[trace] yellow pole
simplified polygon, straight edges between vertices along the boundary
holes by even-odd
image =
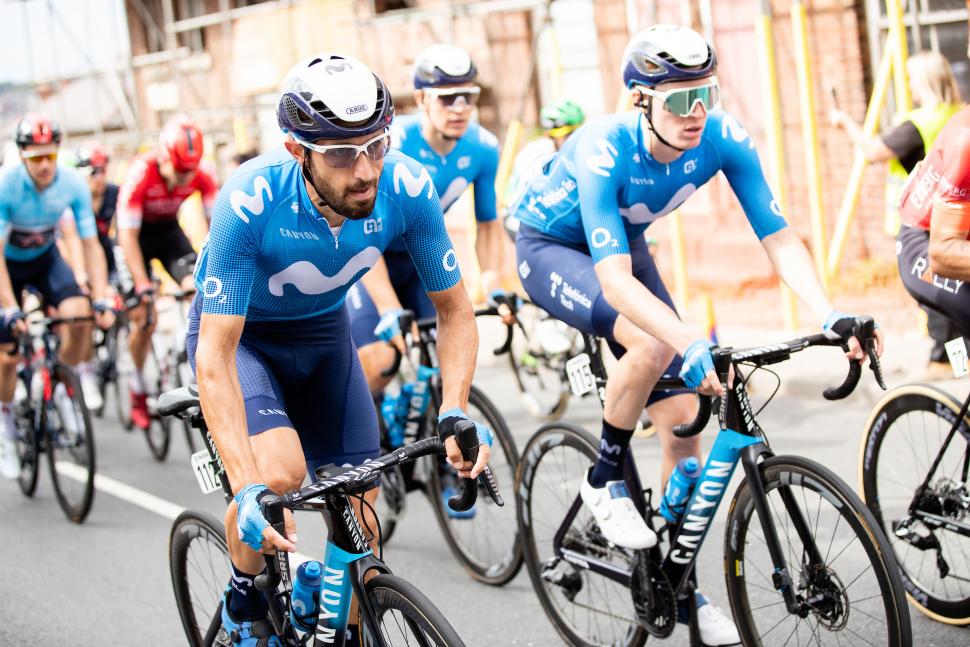
[[[679,313],[687,313],[688,295],[685,245],[683,228],[680,213],[675,210],[669,214],[668,218],[670,233],[670,243],[674,276],[674,293],[673,297]]]
[[[827,260],[827,275],[830,280],[836,275],[843,253],[846,240],[855,215],[855,211],[867,163],[863,155],[856,150],[846,192],[843,197]],[[894,64],[893,43],[889,42],[884,50],[863,124],[862,129],[867,137],[875,134],[879,125],[879,117],[886,99]]]
[[[893,69],[894,91],[897,115],[912,110],[911,96],[909,91],[906,67],[906,62],[908,58],[908,48],[906,30],[903,20],[903,14],[900,0],[886,0],[885,5],[890,28],[886,48],[893,50]]]
[[[770,153],[770,167],[774,192],[781,213],[786,213],[785,179],[784,168],[784,141],[773,37],[771,9],[769,0],[761,0],[761,12],[755,23],[756,35],[760,44],[760,50],[762,89],[767,125],[768,148]],[[791,290],[781,281],[779,285],[782,307],[782,313],[785,329],[792,330],[797,327],[797,305]]]
[[[503,200],[505,189],[512,171],[515,157],[518,153],[523,131],[523,123],[518,119],[513,119],[509,124],[503,146],[496,175],[496,192],[500,201]]]
[[[619,95],[617,101],[615,112],[620,113],[628,111],[633,108],[633,104],[631,92],[626,87],[622,87]]]
[[[235,152],[239,153],[249,150],[250,145],[249,140],[246,122],[239,116],[233,118],[233,123],[232,121],[234,140]]]
[[[805,150],[806,174],[808,181],[808,193],[812,232],[812,249],[817,272],[823,284],[827,289],[826,262],[826,232],[823,209],[816,120],[810,61],[807,38],[807,16],[804,4],[799,0],[794,0],[791,7],[791,16],[793,31],[802,125],[803,143]]]

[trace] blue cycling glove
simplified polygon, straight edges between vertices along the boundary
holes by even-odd
[[[823,324],[823,331],[827,333],[832,332],[838,335],[845,341],[851,335],[852,329],[855,323],[855,316],[850,314],[833,310]]]
[[[689,388],[696,390],[701,384],[709,371],[714,371],[713,357],[710,349],[715,345],[707,339],[698,339],[689,345],[684,354],[683,363],[679,376]]]
[[[386,312],[381,316],[380,320],[374,330],[374,334],[381,340],[388,342],[395,337],[401,334],[400,323],[399,319],[404,310],[398,309],[394,309]]]
[[[469,419],[463,410],[456,407],[440,413],[438,419],[438,434],[442,442],[455,435],[455,425],[460,421]],[[488,426],[473,421],[478,432],[479,444],[484,444],[491,447],[493,443],[493,434]]]
[[[237,504],[237,528],[240,540],[254,550],[259,551],[262,545],[263,537],[263,531],[269,524],[260,510],[260,499],[271,492],[265,484],[251,484],[246,486],[235,495],[234,499]]]

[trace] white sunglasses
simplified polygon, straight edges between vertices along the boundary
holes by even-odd
[[[429,96],[435,98],[444,107],[459,110],[467,108],[476,105],[482,88],[475,86],[459,86],[461,87],[441,88],[427,88],[423,91]]]
[[[322,155],[325,163],[332,168],[348,168],[355,163],[359,155],[364,154],[374,163],[383,159],[390,147],[390,133],[386,130],[361,145],[348,144],[318,145],[300,140],[300,144],[309,149]]]

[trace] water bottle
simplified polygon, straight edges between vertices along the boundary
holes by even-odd
[[[701,474],[701,466],[697,458],[689,457],[680,460],[672,472],[665,488],[660,507],[660,513],[668,522],[676,523],[682,515],[695,485]]]
[[[293,582],[290,605],[290,617],[293,625],[304,632],[312,632],[316,628],[319,610],[321,592],[323,587],[322,570],[322,564],[317,561],[310,560],[299,565]]]

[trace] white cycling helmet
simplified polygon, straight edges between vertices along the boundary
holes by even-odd
[[[715,52],[702,35],[688,27],[664,24],[658,24],[650,27],[634,36],[625,49],[622,60],[622,72],[625,86],[631,89],[634,85],[653,86],[668,81],[690,80],[712,76],[716,73],[717,64]]]
[[[382,80],[360,61],[351,57],[330,53],[317,56],[302,61],[291,69],[283,83],[282,92],[277,108],[277,121],[282,130],[298,140],[312,142],[321,139],[345,139],[369,134],[388,128],[395,112],[390,93]]]
[[[473,82],[477,75],[477,70],[468,52],[460,47],[448,44],[436,44],[427,48],[419,54],[415,61],[414,72],[414,89],[420,89],[445,85],[468,83]]]

